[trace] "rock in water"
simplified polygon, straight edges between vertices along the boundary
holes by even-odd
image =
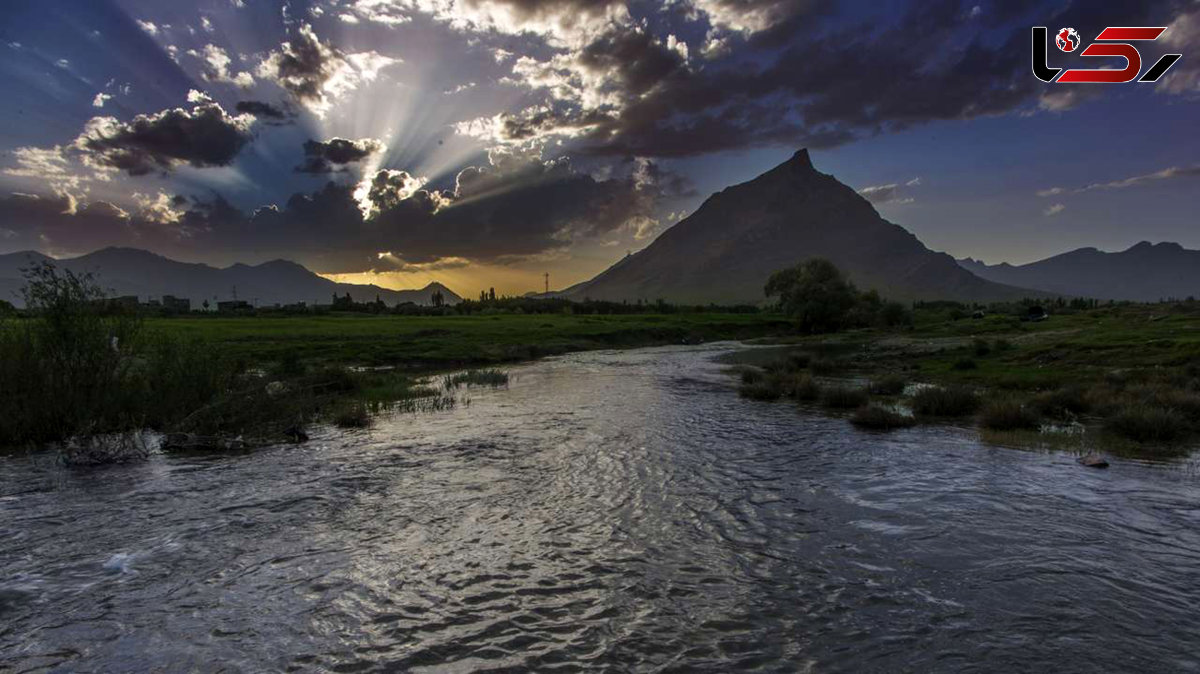
[[[1095,453],[1091,453],[1078,458],[1077,462],[1085,467],[1100,468],[1105,468],[1109,467],[1109,463],[1102,455]]]
[[[308,441],[309,437],[302,427],[298,426],[292,426],[283,432],[284,436],[291,442],[295,444],[300,444]]]

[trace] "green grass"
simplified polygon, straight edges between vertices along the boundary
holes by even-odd
[[[399,316],[346,315],[259,317],[197,317],[150,319],[147,326],[167,334],[192,336],[216,345],[228,356],[249,363],[325,362],[361,365],[393,365],[428,370],[508,362],[583,350],[688,343],[726,339],[744,339],[787,333],[792,325],[779,315],[761,314],[692,313],[688,314],[588,315]]]
[[[456,389],[460,387],[482,386],[497,387],[506,386],[509,381],[509,375],[505,372],[495,369],[472,369],[443,377],[443,388],[448,389]]]

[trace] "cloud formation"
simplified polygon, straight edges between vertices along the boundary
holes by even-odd
[[[1054,187],[1036,192],[1037,196],[1042,197],[1056,196],[1066,193],[1076,194],[1092,191],[1122,189],[1149,184],[1160,181],[1171,180],[1179,178],[1191,178],[1200,177],[1200,165],[1189,167],[1170,167],[1148,174],[1144,174],[1102,183],[1093,183],[1074,189],[1069,189],[1061,187]]]
[[[333,99],[357,89],[362,84],[375,80],[380,70],[400,61],[373,51],[345,54],[327,42],[320,40],[310,24],[305,23],[300,26],[287,41],[281,44],[278,50],[272,51],[260,64],[257,71],[259,77],[275,82],[284,89],[299,103],[307,107],[320,117],[331,108]]]
[[[293,194],[285,203],[244,212],[217,194],[187,197],[163,193],[137,194],[127,207],[99,200],[81,205],[66,197],[11,196],[0,200],[0,222],[19,223],[6,238],[30,247],[81,252],[112,245],[136,246],[184,256],[225,250],[244,255],[246,251],[270,251],[270,255],[295,258],[322,272],[360,272],[375,269],[395,270],[399,259],[410,270],[464,260],[506,264],[552,254],[579,242],[624,233],[633,235],[655,225],[657,200],[678,181],[651,163],[631,164],[623,174],[601,180],[574,169],[567,159],[545,161],[534,155],[496,152],[486,165],[460,171],[452,190],[431,190],[407,172],[393,169],[381,170],[363,180],[368,187],[364,195],[358,185],[330,182],[314,192]],[[365,198],[370,206],[365,216],[360,201]]]
[[[168,172],[182,164],[198,167],[228,166],[250,140],[253,117],[247,115],[229,116],[218,103],[204,102],[190,110],[176,108],[149,115],[138,115],[127,124],[112,117],[96,117],[87,122],[82,133],[73,143],[74,149],[83,153],[85,164],[118,169],[134,176],[149,174],[155,171]]]
[[[858,193],[872,203],[877,205],[889,203],[900,205],[914,202],[915,198],[906,195],[906,189],[921,185],[921,179],[917,177],[902,184],[896,183],[874,186],[870,186],[860,189]]]
[[[305,159],[295,170],[302,173],[319,174],[345,170],[347,164],[358,162],[384,149],[384,145],[379,141],[372,139],[349,140],[340,138],[334,138],[327,141],[308,140],[304,144]]]

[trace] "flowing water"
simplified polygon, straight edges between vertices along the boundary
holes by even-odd
[[[220,458],[156,456],[140,464],[85,470],[58,469],[45,457],[0,458],[0,670],[125,671],[717,671],[1186,671],[1200,669],[1200,488],[1192,464],[1156,465],[1117,460],[1107,472],[1082,468],[1069,455],[987,447],[966,430],[929,426],[882,435],[856,431],[843,419],[740,399],[712,357],[729,344],[571,355],[515,367],[509,389],[470,391],[471,402],[450,411],[388,417],[367,432],[318,431],[308,444]]]

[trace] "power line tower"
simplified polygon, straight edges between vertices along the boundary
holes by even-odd
[[[547,271],[545,274],[544,272],[545,289],[545,293],[548,294],[549,292],[549,274]]]

